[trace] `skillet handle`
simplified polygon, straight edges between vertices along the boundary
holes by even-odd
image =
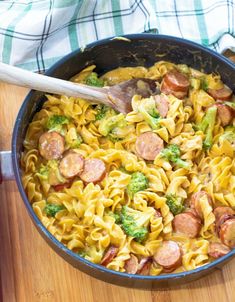
[[[0,151],[0,185],[3,181],[8,180],[13,180],[15,179],[14,174],[13,168],[12,164],[11,151]]]

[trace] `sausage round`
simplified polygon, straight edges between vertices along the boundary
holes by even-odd
[[[219,100],[229,100],[231,97],[233,93],[231,89],[228,86],[224,85],[225,86],[220,89],[208,89],[208,91],[207,91],[214,99]]]
[[[46,132],[41,135],[39,139],[39,151],[41,156],[47,160],[59,159],[62,155],[64,151],[65,147],[65,144],[64,137],[59,134],[59,133],[55,131],[50,131],[52,132]]]
[[[175,216],[173,220],[173,227],[175,232],[180,233],[187,235],[187,237],[192,238],[196,238],[198,235],[200,231],[201,227],[201,223],[200,219],[199,219],[191,213],[189,212],[183,212],[185,213],[181,213]]]
[[[187,90],[185,91],[176,91],[171,89],[164,80],[164,78],[161,84],[161,87],[160,88],[161,92],[167,95],[171,94],[175,96],[176,98],[181,99],[182,99],[187,96],[188,91]]]
[[[139,263],[138,268],[138,269],[137,273],[141,275],[148,275],[150,274],[150,270],[152,262],[152,258],[148,257],[144,257],[146,258],[142,258]]]
[[[136,148],[136,152],[138,156],[146,160],[154,160],[155,158],[160,152],[164,147],[164,143],[163,141],[156,133],[152,132],[144,132],[137,138],[135,146]]]
[[[188,90],[190,83],[188,79],[185,75],[181,73],[176,70],[172,70],[172,71],[167,72],[165,76],[164,75],[164,80],[168,87],[174,91],[180,91],[185,92]]]
[[[215,216],[216,220],[218,220],[221,216],[225,214],[230,215],[231,215],[235,214],[235,212],[231,207],[225,206],[218,206],[220,207],[216,207],[213,212]]]
[[[234,116],[234,114],[235,110],[229,106],[224,104],[218,103],[216,104],[217,108],[217,113],[223,127],[229,125],[231,123]]]
[[[219,234],[220,236],[221,241],[227,246],[231,248],[234,248],[235,246],[235,218],[233,218],[225,221],[221,226]]]
[[[75,152],[68,152],[62,159],[60,162],[59,167],[60,173],[66,178],[70,178],[75,176],[82,172],[84,165],[84,158],[79,154]]]
[[[154,261],[161,266],[162,266],[165,272],[170,272],[174,270],[181,265],[182,261],[182,257],[181,250],[179,246],[176,242],[172,241],[164,241],[162,245],[153,256]]]
[[[169,108],[169,104],[166,96],[162,95],[155,95],[154,98],[157,108],[158,111],[161,117],[165,118],[167,115]]]
[[[223,244],[218,242],[211,242],[209,245],[208,251],[208,255],[214,258],[218,258],[223,256],[230,252],[230,248]]]
[[[130,274],[136,274],[138,269],[138,259],[134,254],[130,254],[130,258],[129,259],[125,261],[125,263],[124,267],[127,273]]]
[[[195,210],[198,216],[202,219],[203,219],[203,215],[201,207],[199,202],[201,198],[205,196],[207,199],[209,204],[212,206],[212,200],[210,196],[207,192],[202,190],[202,191],[197,192],[192,195],[190,199],[190,207]]]
[[[79,174],[80,178],[86,183],[91,183],[89,182],[96,183],[102,180],[104,177],[106,173],[106,168],[105,164],[102,160],[95,158],[91,158],[93,159],[86,159],[84,163],[83,171]]]
[[[233,214],[223,214],[223,215],[219,217],[216,221],[216,228],[217,234],[219,234],[221,229],[221,227],[226,221],[230,219],[235,218],[235,215]]]
[[[103,257],[101,261],[101,265],[106,266],[110,263],[117,254],[118,252],[118,248],[114,246],[110,246],[109,248]]]

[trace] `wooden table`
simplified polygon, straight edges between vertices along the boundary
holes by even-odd
[[[32,223],[27,213],[18,191],[15,182],[11,181],[0,186],[0,197],[1,201],[0,216],[0,301],[9,302],[32,302],[36,301],[55,302],[88,302],[92,301],[97,302],[101,301],[104,302],[151,302],[193,302],[197,301],[204,302],[231,302],[235,301],[235,259],[228,264],[222,269],[200,280],[178,288],[159,291],[148,291],[124,288],[104,283],[89,276],[75,269],[59,257],[43,240]],[[15,118],[19,108],[27,92],[25,89],[0,83],[0,150],[8,150],[10,146],[12,131]]]

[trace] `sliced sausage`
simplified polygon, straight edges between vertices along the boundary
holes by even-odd
[[[230,219],[235,218],[235,215],[233,214],[223,214],[223,215],[219,217],[216,221],[216,230],[218,235],[220,232],[221,227],[226,221]]]
[[[69,181],[71,182],[67,182],[63,184],[54,185],[53,187],[56,192],[62,191],[64,188],[70,188],[73,182],[74,181]]]
[[[135,146],[136,148],[136,152],[138,156],[146,160],[154,160],[155,158],[160,152],[164,147],[164,143],[163,141],[156,133],[152,132],[147,132],[143,133],[137,138]]]
[[[211,242],[209,245],[208,251],[208,255],[211,257],[216,258],[222,257],[223,256],[230,252],[230,248],[225,245],[218,242]]]
[[[216,207],[213,212],[215,216],[216,220],[218,220],[221,216],[225,214],[230,215],[231,215],[235,214],[235,212],[231,207],[225,206],[218,206],[220,207]]]
[[[141,275],[148,275],[150,274],[150,270],[152,262],[152,258],[148,257],[144,258],[142,258],[139,263],[138,268],[138,269],[137,273]]]
[[[106,173],[106,168],[105,164],[102,160],[95,158],[91,158],[93,159],[86,159],[84,163],[84,167],[82,172],[79,175],[82,180],[86,183],[90,183],[91,182],[96,183],[102,180],[104,177]]]
[[[175,96],[176,98],[181,99],[182,99],[187,96],[188,91],[187,90],[185,91],[175,91],[170,88],[164,80],[163,80],[161,84],[160,91],[161,89],[161,92],[167,95],[171,94]]]
[[[154,217],[155,216],[157,218],[161,218],[162,216],[161,212],[160,211],[160,210],[155,209]]]
[[[154,261],[161,266],[162,266],[165,272],[170,272],[174,270],[180,266],[182,262],[182,257],[181,250],[179,246],[176,242],[172,241],[164,241],[162,245],[153,256]]]
[[[60,173],[66,178],[70,178],[75,176],[82,172],[84,165],[84,160],[83,156],[75,152],[71,152],[73,151],[69,152],[64,156],[60,162],[59,167]]]
[[[173,223],[173,227],[175,232],[180,233],[187,235],[187,237],[192,238],[196,238],[198,235],[200,231],[201,227],[201,223],[200,219],[199,219],[192,214],[188,212],[184,212],[184,213],[177,214],[174,218]]]
[[[129,259],[125,261],[125,263],[124,267],[127,273],[130,274],[136,274],[138,269],[138,259],[134,254],[130,254],[130,258]]]
[[[39,151],[41,156],[47,160],[59,159],[62,155],[64,151],[65,147],[65,142],[64,137],[59,134],[58,132],[53,131],[51,132],[46,132],[41,135],[39,139]]]
[[[219,234],[221,241],[227,246],[231,248],[235,248],[235,218],[233,218],[225,221],[221,226]]]
[[[154,98],[157,108],[158,111],[161,117],[165,118],[167,115],[169,108],[169,103],[166,96],[162,95],[155,95]]]
[[[230,124],[232,122],[234,115],[235,110],[229,106],[224,104],[218,103],[216,103],[217,111],[218,116],[221,122],[222,126],[226,126]]]
[[[225,86],[220,89],[208,89],[207,91],[214,99],[219,100],[229,100],[232,96],[233,92],[232,91],[228,86],[224,85]]]
[[[118,248],[114,246],[110,246],[107,251],[103,257],[101,261],[101,265],[106,266],[110,263],[117,254],[118,252]]]
[[[197,192],[192,195],[190,199],[190,207],[195,210],[198,216],[202,219],[203,219],[203,214],[201,209],[200,202],[199,202],[201,198],[206,197],[208,201],[208,202],[212,207],[212,200],[210,196],[207,192],[202,190],[202,191]]]
[[[174,91],[178,91],[185,92],[188,90],[190,83],[188,78],[183,74],[176,70],[172,70],[172,71],[167,72],[165,76],[164,75],[164,80],[168,87]]]

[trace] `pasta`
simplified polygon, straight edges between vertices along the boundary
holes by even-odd
[[[134,78],[145,78],[155,80],[157,92],[148,96],[134,95],[132,99],[132,111],[125,115],[105,106],[95,104],[79,98],[63,96],[47,95],[47,100],[29,125],[24,142],[24,150],[21,158],[22,178],[24,188],[36,214],[46,228],[69,249],[93,263],[101,264],[112,270],[134,274],[153,275],[191,270],[206,264],[225,254],[235,247],[235,237],[231,233],[235,224],[234,212],[235,204],[235,140],[234,97],[231,90],[222,83],[219,75],[202,73],[182,64],[176,65],[170,62],[159,61],[149,68],[141,67],[124,67],[109,71],[98,79],[94,65],[88,67],[77,75],[72,80],[76,82],[99,86],[116,84]]]

